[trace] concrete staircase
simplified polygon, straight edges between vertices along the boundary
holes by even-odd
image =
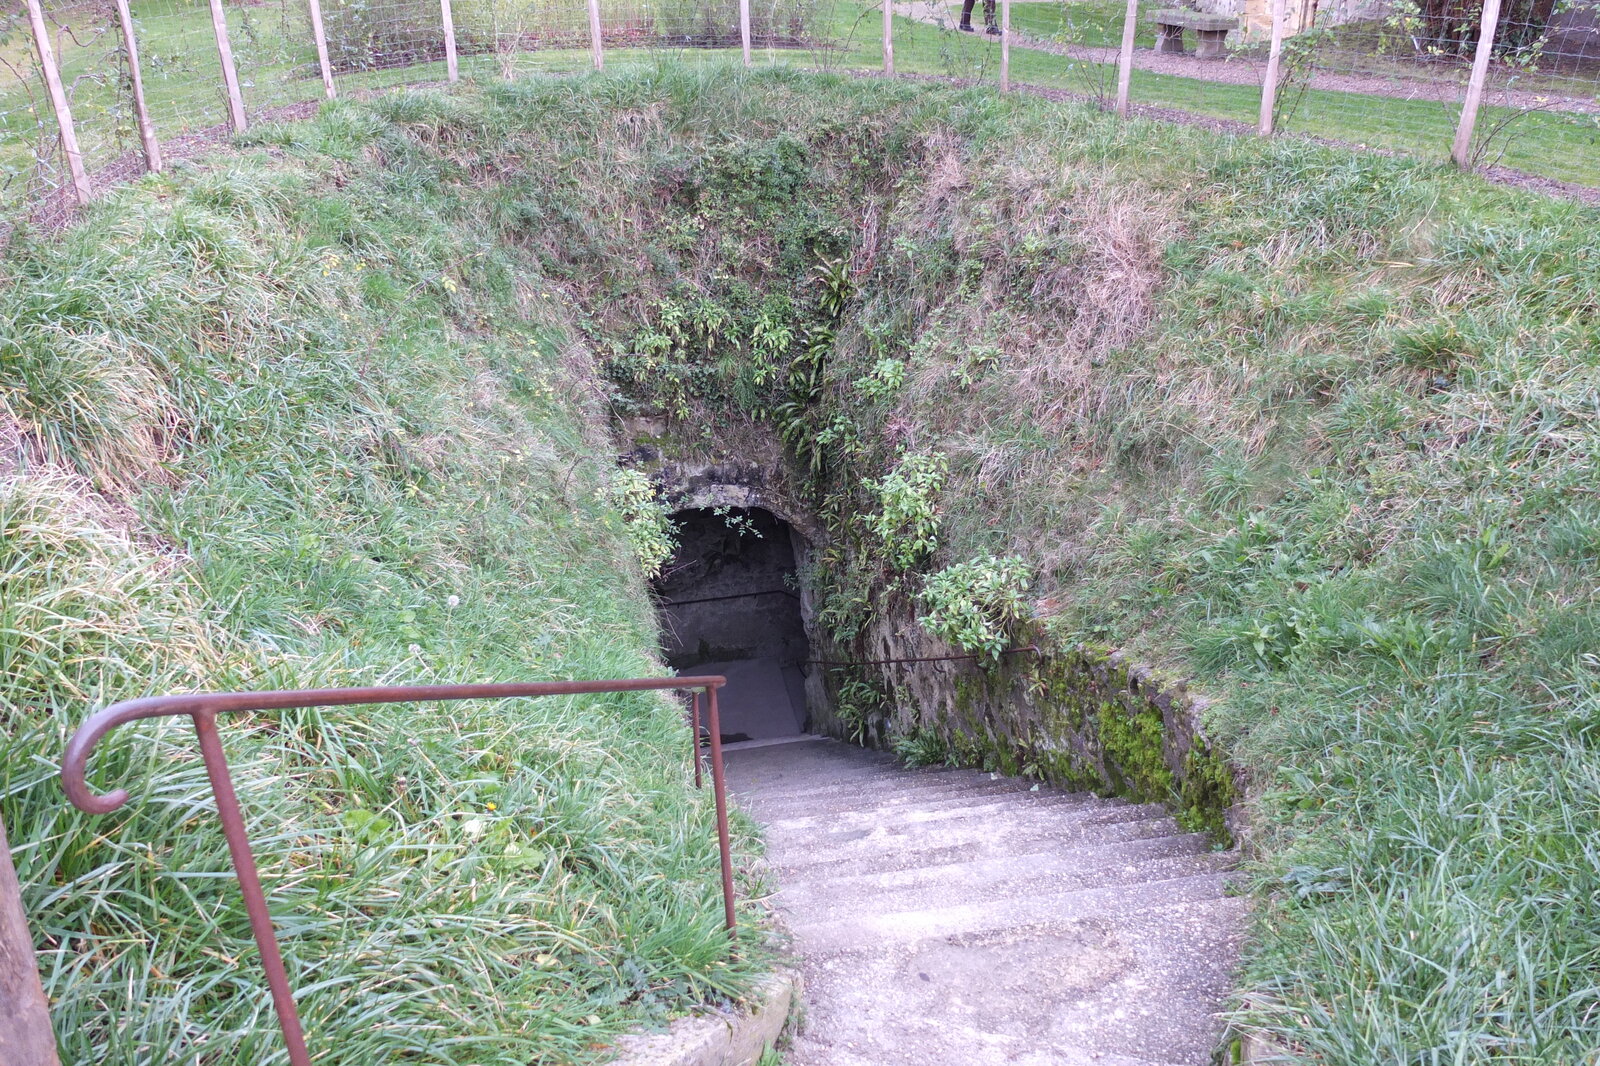
[[[1220,1031],[1214,1016],[1228,991],[1245,902],[1225,894],[1227,856],[1216,854],[1204,835],[1184,833],[1161,807],[1066,793],[976,771],[903,769],[889,756],[826,739],[797,737],[726,746],[728,783],[738,802],[763,824],[780,891],[777,899],[804,962],[806,1025],[786,1061],[794,1066],[1081,1066],[1208,1066]]]

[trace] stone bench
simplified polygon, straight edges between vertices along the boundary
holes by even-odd
[[[1196,57],[1203,59],[1223,58],[1226,54],[1225,43],[1227,34],[1240,26],[1236,18],[1193,11],[1172,9],[1154,12],[1150,17],[1158,28],[1157,52],[1175,54],[1185,54],[1183,37],[1185,29],[1193,29],[1197,37]]]

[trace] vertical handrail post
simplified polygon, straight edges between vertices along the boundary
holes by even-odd
[[[713,786],[719,845],[726,930],[732,935],[736,929],[731,848],[727,808],[717,686],[708,686],[708,724],[710,739]]]
[[[332,100],[336,98],[336,88],[329,54],[321,5],[320,0],[308,0],[309,11],[315,46],[326,98]],[[119,3],[126,4],[127,0],[119,0]]]
[[[1001,49],[1000,72],[1000,92],[1010,92],[1010,86],[1011,0],[1001,0]]]
[[[702,774],[702,761],[700,745],[701,727],[701,694],[699,690],[693,690],[691,694],[692,698],[691,722],[692,740],[692,750],[695,780],[695,786],[698,790],[703,787]]]
[[[751,23],[750,0],[739,0],[739,12],[743,65],[749,68],[752,64],[752,42]]]
[[[1480,30],[1472,68],[1460,118],[1452,148],[1452,158],[1458,167],[1466,169],[1472,167],[1474,130],[1486,83],[1488,65],[1492,57],[1493,44],[1498,29],[1501,0],[1484,0]]]
[[[892,0],[882,0],[883,8],[883,71],[886,76],[893,76],[895,72],[893,44],[893,15]]]
[[[1271,0],[1270,9],[1272,22],[1269,55],[1263,83],[1257,132],[1264,137],[1274,133],[1277,94],[1281,73],[1281,60],[1287,10],[1286,0]]]
[[[155,134],[145,99],[138,48],[129,0],[116,0],[120,27],[127,57],[136,122],[148,171],[159,172],[163,166],[158,139]]]
[[[459,63],[456,34],[451,0],[440,0],[443,38],[445,49],[447,80],[452,83],[459,81]]]
[[[59,136],[68,167],[76,200],[81,204],[87,204],[92,196],[92,189],[86,171],[76,134],[70,106],[51,43],[40,0],[27,0],[29,19],[43,75],[56,117]]]
[[[310,1066],[311,1060],[249,841],[243,816],[230,776],[216,723],[216,711],[202,710],[194,713],[192,717],[207,773],[216,801],[219,815],[255,939],[292,1066]]]
[[[1122,38],[1119,52],[1117,90],[1115,110],[1118,117],[1124,119],[1128,118],[1132,63],[1136,32],[1139,0],[1127,0]]]
[[[599,0],[588,0],[588,12],[591,40],[592,62],[595,70],[600,71],[604,70],[603,32]]]
[[[222,0],[209,0],[209,6],[229,110],[230,124],[235,133],[243,133],[248,127],[234,55],[231,46]]]
[[[59,1066],[56,1044],[48,1010],[48,1002],[40,981],[32,936],[22,904],[20,883],[13,865],[3,819],[0,819],[0,1060],[10,1066]]]

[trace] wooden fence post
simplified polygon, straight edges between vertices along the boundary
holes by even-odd
[[[336,98],[336,87],[329,55],[320,0],[308,0],[308,5],[316,50],[321,74],[327,99],[332,100]],[[127,0],[119,0],[120,3],[126,4]]]
[[[1123,33],[1119,54],[1116,107],[1116,113],[1121,119],[1128,117],[1132,62],[1138,15],[1138,0],[1127,0]]]
[[[210,0],[209,4],[229,109],[230,123],[235,133],[244,132],[248,127],[235,62],[231,47],[225,15],[221,0]]]
[[[29,18],[43,75],[55,114],[63,152],[66,158],[76,200],[82,205],[92,198],[92,192],[77,139],[69,103],[52,48],[40,0],[27,0]]]
[[[743,61],[744,66],[750,67],[752,63],[751,50],[751,27],[750,0],[739,0],[739,11]]]
[[[1473,159],[1472,144],[1476,122],[1486,82],[1487,70],[1492,54],[1494,39],[1498,28],[1501,0],[1484,0],[1480,30],[1472,69],[1452,150],[1452,158],[1459,167],[1471,168]]]
[[[1277,92],[1279,87],[1283,40],[1287,15],[1286,0],[1271,0],[1270,6],[1272,23],[1269,56],[1262,88],[1258,126],[1259,135],[1270,136],[1274,130]]]
[[[162,160],[159,146],[148,111],[144,95],[137,43],[128,0],[116,0],[121,30],[128,61],[136,120],[149,172],[159,172],[162,168]]]
[[[1001,48],[1000,71],[1000,92],[1010,92],[1010,71],[1011,5],[1010,0],[1001,0]]]
[[[588,0],[588,13],[590,28],[593,69],[600,72],[604,67],[604,63],[601,12],[598,0]]]
[[[452,83],[459,81],[459,64],[456,37],[451,0],[440,0],[447,73],[447,80]]]
[[[892,0],[882,0],[883,8],[883,68],[885,76],[893,76],[895,72],[893,48],[893,17]]]
[[[12,862],[4,825],[0,818],[0,1061],[9,1066],[59,1066],[56,1045],[48,1012],[48,1003],[40,982],[32,938],[22,906],[19,882]]]

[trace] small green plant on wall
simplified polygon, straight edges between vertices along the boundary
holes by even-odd
[[[836,715],[845,732],[847,739],[856,744],[866,743],[875,723],[883,714],[885,698],[884,693],[877,685],[858,677],[853,677],[846,680],[839,686],[836,699]]]
[[[646,579],[655,578],[676,550],[675,528],[668,515],[667,507],[657,496],[649,477],[639,470],[619,469],[613,475],[605,491],[605,499],[620,512],[626,534],[637,555]]]
[[[883,543],[885,555],[896,570],[906,572],[922,562],[937,548],[938,518],[936,500],[943,486],[947,470],[947,461],[943,455],[934,453],[908,456],[876,485],[881,511],[870,519],[871,529]]]
[[[1029,615],[1025,596],[1031,581],[1030,567],[1019,557],[988,555],[950,566],[929,577],[920,595],[925,612],[918,620],[929,633],[961,649],[995,659],[1008,647],[1013,627]]]

